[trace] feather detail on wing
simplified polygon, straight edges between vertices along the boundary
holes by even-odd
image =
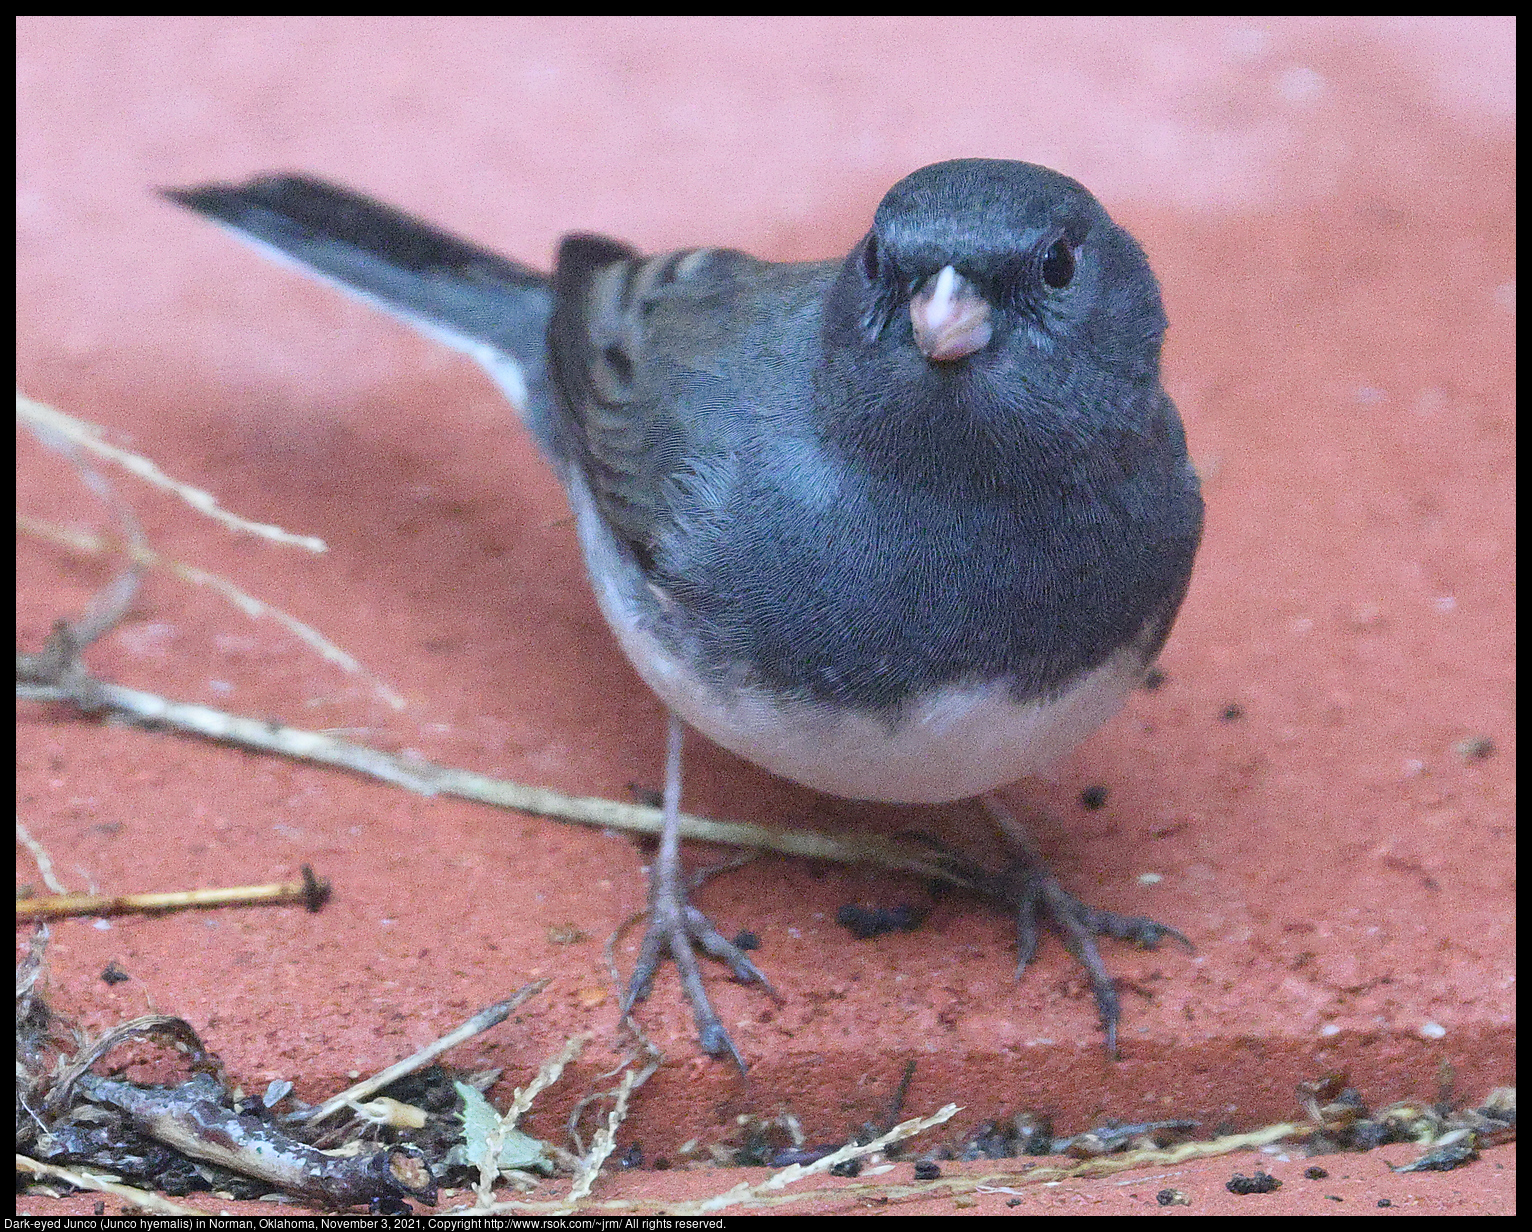
[[[575,234],[562,243],[553,280],[555,302],[549,334],[550,365],[566,416],[568,436],[577,443],[573,464],[581,470],[601,516],[646,568],[674,513],[667,505],[685,479],[685,466],[699,461],[685,423],[676,413],[668,382],[687,365],[674,330],[663,325],[697,295],[708,296],[705,273],[714,249],[692,249],[642,259],[633,249],[603,237]],[[657,325],[664,337],[657,345],[653,336]]]

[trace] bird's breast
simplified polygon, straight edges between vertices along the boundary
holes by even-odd
[[[678,640],[659,634],[666,619],[664,600],[650,592],[635,566],[617,546],[584,487],[577,482],[570,485],[570,497],[598,604],[630,661],[649,686],[677,716],[715,742],[771,772],[817,790],[848,798],[901,803],[938,803],[971,797],[1046,769],[1110,718],[1143,674],[1142,648],[1129,646],[1042,697],[1019,697],[1006,679],[947,685],[910,696],[897,705],[864,708],[804,699],[756,682],[733,684],[703,673]]]

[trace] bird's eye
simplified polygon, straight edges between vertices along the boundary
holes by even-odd
[[[869,282],[877,282],[879,269],[879,248],[875,236],[869,236],[865,244],[862,258],[864,275]]]
[[[1074,254],[1066,239],[1060,238],[1052,244],[1043,257],[1040,268],[1041,275],[1045,283],[1050,287],[1057,290],[1067,287],[1073,279],[1076,267]]]

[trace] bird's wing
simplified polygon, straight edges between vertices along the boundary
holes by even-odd
[[[667,533],[695,528],[696,520],[722,508],[739,473],[742,440],[753,433],[775,397],[764,370],[772,365],[756,339],[762,322],[770,321],[787,266],[774,266],[726,249],[690,249],[645,258],[623,245],[602,237],[575,235],[563,241],[554,276],[554,305],[548,343],[551,379],[568,417],[566,430],[577,443],[576,462],[608,527],[647,565]]]

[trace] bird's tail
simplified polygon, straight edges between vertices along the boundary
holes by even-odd
[[[534,270],[458,238],[359,193],[306,176],[270,174],[239,185],[216,184],[164,191],[164,196],[228,228],[276,258],[330,282],[476,359],[511,399],[546,452],[555,460],[564,454],[557,441],[557,415],[547,383],[547,332],[553,298],[547,277]]]

